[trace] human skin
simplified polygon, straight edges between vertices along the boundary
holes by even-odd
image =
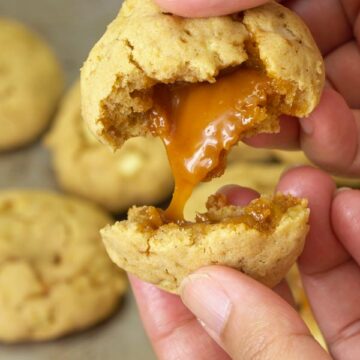
[[[206,267],[191,275],[183,282],[181,298],[164,292],[135,278],[130,277],[143,321],[148,334],[159,359],[287,359],[330,359],[329,355],[314,341],[305,325],[291,305],[292,301],[287,285],[283,283],[272,291],[242,274],[231,269],[220,267]],[[331,355],[337,359],[360,359],[360,353],[360,227],[360,191],[345,189],[338,191],[330,177],[320,170],[303,167],[291,170],[281,178],[277,190],[308,199],[311,212],[310,222],[311,228],[299,265],[304,285],[313,311],[326,339]],[[291,149],[302,148],[310,159],[320,167],[329,171],[344,175],[360,176],[360,54],[359,49],[360,29],[360,0],[292,0],[281,2],[297,12],[309,26],[325,58],[328,82],[319,106],[309,118],[300,120],[285,118],[281,120],[281,132],[276,135],[259,135],[248,141],[252,146]],[[202,16],[221,15],[245,9],[267,2],[252,0],[155,0],[167,11],[184,16]],[[221,190],[233,204],[245,204],[258,195],[254,191],[233,186],[229,186]]]

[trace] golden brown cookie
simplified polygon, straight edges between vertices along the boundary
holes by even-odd
[[[17,22],[0,17],[0,79],[0,151],[14,148],[25,144],[35,139],[46,127],[54,111],[63,87],[63,78],[59,63],[45,42],[36,34]]]
[[[48,192],[32,191],[6,191],[0,193],[0,341],[9,342],[34,341],[52,339],[86,328],[108,317],[115,309],[126,288],[126,279],[123,273],[113,265],[107,256],[99,234],[99,229],[112,220],[109,216],[90,203]]]
[[[127,138],[150,133],[149,124],[149,113],[154,105],[153,93],[154,86],[160,83],[167,84],[210,82],[216,82],[218,76],[226,70],[241,66],[253,67],[261,70],[272,80],[273,94],[262,108],[266,115],[260,124],[246,132],[242,136],[249,136],[258,132],[275,132],[278,128],[276,111],[295,116],[308,116],[318,103],[324,81],[324,67],[321,55],[306,25],[290,10],[274,2],[244,12],[235,16],[227,16],[202,19],[186,19],[163,13],[152,0],[126,0],[118,16],[91,52],[82,70],[81,84],[83,116],[98,138],[114,147],[120,147]]]
[[[160,139],[150,138],[137,138],[131,139],[120,149],[115,153],[97,141],[82,120],[80,106],[80,92],[79,85],[77,82],[66,96],[62,104],[54,126],[46,141],[53,154],[54,169],[58,180],[62,188],[67,191],[87,198],[114,212],[126,211],[132,205],[155,204],[166,200],[170,195],[173,188],[173,181],[165,149]]]
[[[169,292],[178,293],[181,281],[192,272],[204,266],[217,264],[231,267],[241,271],[269,286],[274,286],[281,281],[302,251],[308,228],[309,211],[305,200],[300,200],[282,195],[278,195],[272,198],[263,197],[254,201],[244,208],[227,205],[222,197],[212,197],[208,204],[208,212],[199,216],[197,222],[180,224],[164,222],[161,211],[151,207],[133,208],[129,211],[128,220],[117,223],[102,230],[101,234],[110,257],[118,266],[146,281],[152,283]]]
[[[281,175],[286,168],[285,166],[279,164],[265,163],[263,164],[257,163],[235,162],[237,163],[230,164],[225,171],[224,175],[219,178],[214,179],[210,182],[201,183],[194,191],[191,197],[188,201],[185,208],[185,219],[194,219],[197,212],[204,212],[206,209],[205,205],[209,196],[215,193],[223,186],[231,184],[235,184],[250,188],[255,190],[262,194],[266,194],[270,195],[274,193],[277,184]]]

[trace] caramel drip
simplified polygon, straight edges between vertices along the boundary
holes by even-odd
[[[172,86],[160,85],[155,88],[154,93],[155,105],[151,112],[151,124],[153,133],[161,137],[167,149],[169,160],[175,180],[175,189],[171,204],[165,213],[168,218],[174,220],[183,220],[183,209],[194,188],[199,182],[208,180],[223,173],[225,156],[232,146],[238,142],[242,134],[266,118],[266,108],[267,96],[271,87],[271,81],[266,75],[256,70],[241,68],[234,72],[221,77],[214,83],[203,83],[187,85],[176,85]]]

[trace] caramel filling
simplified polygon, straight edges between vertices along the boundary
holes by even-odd
[[[244,207],[233,206],[229,205],[226,199],[223,195],[214,195],[210,197],[207,203],[208,212],[202,214],[198,214],[195,221],[198,225],[226,223],[237,224],[243,224],[250,228],[255,229],[263,233],[269,233],[273,231],[279,223],[284,214],[291,208],[301,204],[300,200],[291,196],[277,194],[274,198],[270,199],[264,197],[253,200],[250,204]],[[144,226],[156,231],[160,227],[168,222],[166,214],[161,210],[154,208],[146,207],[143,214]],[[194,225],[194,223],[179,220],[178,225],[185,227]]]
[[[230,148],[237,143],[244,133],[254,128],[267,118],[267,105],[269,95],[273,92],[271,80],[259,70],[244,68],[240,68],[235,71],[221,77],[214,83],[205,83],[181,85],[158,85],[154,91],[155,104],[150,115],[151,129],[154,134],[161,137],[166,147],[170,164],[175,180],[175,189],[171,203],[165,214],[168,219],[175,220],[183,220],[183,209],[194,188],[199,182],[208,180],[223,173],[225,165],[225,157]]]

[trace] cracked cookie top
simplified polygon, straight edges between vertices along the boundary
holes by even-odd
[[[0,341],[11,342],[52,339],[82,329],[102,320],[114,310],[126,288],[126,282],[124,274],[112,264],[106,253],[99,234],[99,229],[111,221],[110,217],[93,205],[79,200],[50,193],[33,191],[0,192]]]
[[[302,21],[291,11],[275,2],[231,16],[196,19],[181,18],[161,11],[151,0],[126,0],[119,14],[93,49],[82,70],[82,102],[83,116],[99,139],[115,147],[120,147],[128,137],[150,134],[148,115],[154,104],[153,93],[154,86],[158,84],[176,84],[205,82],[216,82],[218,76],[229,69],[244,65],[262,69],[274,82],[278,91],[282,96],[282,113],[297,116],[306,116],[313,110],[319,100],[324,81],[324,68],[321,55],[309,31]]]

